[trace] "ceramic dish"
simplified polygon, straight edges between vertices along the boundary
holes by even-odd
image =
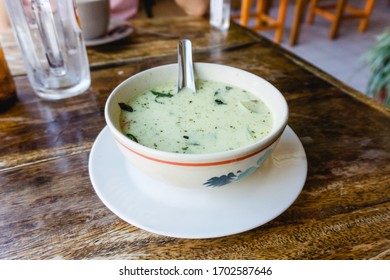
[[[255,172],[252,176],[223,188],[203,189],[189,189],[171,186],[157,181],[145,175],[125,160],[108,129],[104,128],[94,143],[89,157],[89,173],[92,184],[98,196],[107,207],[120,218],[131,224],[147,231],[171,237],[186,238],[211,238],[225,236],[242,232],[261,226],[284,212],[296,199],[302,190],[307,174],[307,165],[306,156],[301,142],[291,128],[287,127],[276,149],[265,163],[263,168]]]
[[[94,39],[90,40],[85,40],[85,44],[87,47],[91,47],[110,43],[124,38],[130,35],[134,30],[130,23],[123,21],[114,21],[110,23],[109,27],[109,31],[107,35],[101,38]]]
[[[164,83],[177,83],[178,73],[178,64],[171,64],[154,67],[138,73],[125,80],[114,89],[107,100],[105,108],[105,119],[108,127],[118,145],[119,149],[130,163],[135,166],[143,172],[159,181],[172,185],[189,188],[199,189],[224,187],[252,175],[255,170],[261,168],[263,163],[269,156],[275,148],[287,124],[288,114],[288,107],[284,96],[270,83],[264,79],[247,71],[237,68],[225,65],[210,63],[194,63],[194,74],[196,78],[206,80],[212,77],[212,81],[234,86],[251,93],[257,98],[264,102],[272,116],[272,126],[267,134],[259,140],[234,149],[211,153],[199,153],[189,154],[168,152],[144,146],[131,139],[122,132],[120,118],[122,110],[121,104],[126,103],[133,97]],[[153,141],[158,141],[159,137],[157,132]],[[228,118],[234,118],[234,115],[229,115]],[[206,112],[199,110],[201,115]],[[198,119],[206,120],[202,116]],[[213,131],[206,131],[205,135]],[[237,110],[235,114],[241,113]]]

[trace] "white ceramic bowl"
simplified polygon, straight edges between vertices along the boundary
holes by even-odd
[[[120,150],[132,166],[162,182],[176,186],[196,188],[220,187],[247,177],[262,166],[264,162],[274,149],[287,124],[288,116],[288,106],[282,94],[272,85],[264,79],[243,70],[224,65],[205,63],[194,63],[195,78],[212,80],[227,83],[244,89],[258,96],[269,108],[273,117],[273,127],[270,133],[263,139],[250,145],[229,151],[205,154],[182,154],[159,151],[139,144],[131,140],[121,132],[119,119],[121,111],[118,103],[127,102],[135,95],[146,91],[154,86],[167,82],[177,82],[178,71],[177,64],[173,64],[156,67],[139,73],[129,78],[116,87],[110,95],[105,106],[105,118],[109,129],[116,141]]]

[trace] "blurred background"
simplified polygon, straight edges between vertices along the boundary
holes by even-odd
[[[390,69],[390,0],[376,0],[370,15],[368,24],[365,32],[358,32],[359,19],[345,20],[341,21],[337,39],[329,39],[330,21],[318,16],[312,25],[307,24],[308,6],[305,12],[300,29],[298,42],[293,46],[288,42],[294,17],[294,6],[297,0],[290,0],[287,7],[283,35],[279,44],[304,59],[353,88],[389,106]],[[133,18],[160,17],[185,16],[185,12],[176,4],[175,0],[140,0],[139,5],[139,10]],[[282,0],[269,0],[267,4],[267,13],[274,18],[278,17],[279,7]],[[10,32],[7,28],[7,16],[3,7],[4,0],[0,0],[0,33]],[[236,22],[240,23],[241,0],[231,0],[231,14]],[[349,0],[348,4],[364,8],[368,0]],[[275,30],[256,31],[274,41]],[[255,24],[255,19],[249,19],[247,26],[251,29]],[[372,61],[378,61],[378,56],[383,65],[376,69],[371,69],[378,66]],[[257,0],[252,0],[251,10],[254,12]],[[382,41],[378,49],[378,36],[382,36]],[[324,0],[319,2],[337,3],[337,0],[330,1]],[[379,84],[371,84],[371,88],[369,89],[370,79]],[[385,92],[380,88],[385,86]],[[387,66],[386,70],[382,70]]]

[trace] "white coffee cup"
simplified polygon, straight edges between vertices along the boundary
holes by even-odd
[[[110,4],[109,0],[76,0],[77,14],[79,18],[81,28],[85,40],[90,40],[99,38],[104,37],[107,33],[110,20]]]

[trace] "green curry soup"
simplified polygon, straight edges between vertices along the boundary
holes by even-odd
[[[218,82],[206,80],[197,80],[197,93],[181,92],[177,94],[177,84],[173,83],[162,84],[136,96],[127,103],[118,103],[121,108],[120,125],[123,133],[133,140],[145,146],[163,151],[190,154],[220,152],[235,149],[258,141],[266,136],[272,128],[272,116],[267,106],[259,99],[251,93],[237,87]]]

